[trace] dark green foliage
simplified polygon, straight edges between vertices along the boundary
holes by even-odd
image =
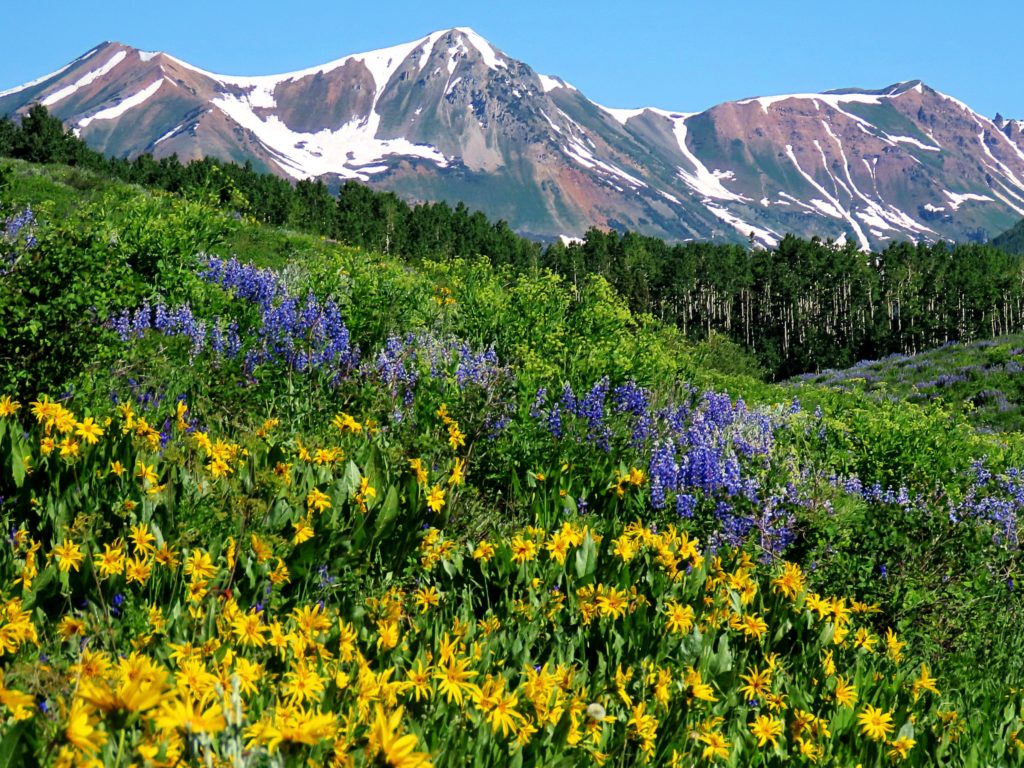
[[[18,133],[18,128],[10,118],[0,118],[0,156],[10,156],[13,150],[15,137]]]
[[[1024,219],[1010,229],[998,236],[992,240],[992,245],[1005,251],[1012,254],[1024,255]],[[0,136],[2,136],[2,129],[0,129]]]
[[[32,162],[54,162],[75,165],[82,154],[84,145],[66,130],[59,118],[50,116],[46,108],[38,104],[32,106],[28,112],[21,120],[19,129],[12,135],[9,129],[0,129],[0,147],[4,145],[3,133],[7,134],[8,153],[14,157]]]
[[[224,237],[228,223],[205,207],[182,200],[138,197],[117,205],[117,214],[112,216],[111,203],[85,206],[69,219],[40,228],[37,245],[27,249],[19,243],[13,249],[17,259],[3,276],[3,290],[0,294],[0,386],[24,398],[41,391],[55,391],[90,366],[107,364],[104,342],[111,333],[102,326],[112,313],[157,293],[173,301],[183,300],[182,281],[193,269],[195,255],[218,244]]]

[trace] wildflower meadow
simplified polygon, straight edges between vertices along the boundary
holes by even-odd
[[[203,202],[118,187],[61,219],[16,197],[54,195],[60,182],[26,164],[15,169],[0,242],[0,521],[0,765],[178,766],[508,766],[1014,765],[1024,757],[1019,511],[1024,507],[1024,453],[1016,433],[985,434],[951,403],[884,399],[818,385],[778,386],[748,377],[649,316],[634,316],[601,277],[573,283],[541,270],[516,271],[481,261],[407,262],[224,215]]]

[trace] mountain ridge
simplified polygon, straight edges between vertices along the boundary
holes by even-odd
[[[95,149],[125,158],[145,153],[189,160],[204,156],[246,162],[292,179],[318,178],[333,186],[354,178],[412,199],[463,201],[525,233],[549,238],[580,235],[591,226],[638,231],[671,239],[754,240],[771,246],[787,232],[854,241],[866,249],[897,239],[983,240],[1009,228],[1024,214],[1024,141],[1021,121],[985,118],[960,101],[913,79],[877,89],[843,88],[817,93],[758,96],[726,102],[697,113],[645,107],[622,109],[596,104],[559,76],[541,74],[504,53],[468,27],[456,27],[384,49],[351,54],[303,70],[260,76],[221,75],[199,68],[168,53],[143,51],[111,40],[100,44],[55,72],[0,94],[0,114],[22,112],[35,101],[44,104]]]

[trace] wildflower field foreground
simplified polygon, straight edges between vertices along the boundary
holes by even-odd
[[[25,165],[9,172],[0,271],[0,765],[394,766],[1015,765],[1024,759],[1019,510],[1024,506],[1024,453],[1018,433],[981,434],[950,404],[895,401],[816,387],[780,388],[734,372],[746,358],[730,345],[694,344],[650,317],[634,317],[601,278],[569,283],[541,270],[496,268],[484,262],[404,262],[225,216],[199,202],[116,187],[53,221],[40,201],[69,195],[58,170]]]

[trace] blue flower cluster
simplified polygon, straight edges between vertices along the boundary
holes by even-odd
[[[1024,470],[1012,468],[999,475],[994,475],[982,461],[974,463],[972,481],[962,502],[951,507],[949,515],[952,521],[976,520],[993,526],[993,542],[1016,550],[1020,544],[1020,516],[1024,508]]]
[[[30,206],[1,220],[0,221],[0,276],[6,274],[11,271],[22,253],[32,249],[38,244],[35,233],[36,219]]]
[[[215,256],[206,256],[206,263],[199,275],[206,282],[219,285],[232,292],[237,297],[259,305],[262,309],[269,310],[277,302],[286,298],[288,293],[278,276],[273,270],[259,268],[240,262],[235,258],[221,259]]]
[[[127,311],[112,318],[110,324],[123,341],[140,337],[151,330],[166,336],[184,336],[190,340],[190,355],[194,358],[208,350],[220,359],[236,359],[242,356],[245,373],[251,377],[260,365],[283,365],[302,374],[315,371],[327,375],[334,384],[355,370],[360,358],[359,349],[353,345],[337,304],[333,301],[321,302],[310,292],[303,300],[288,294],[276,273],[241,264],[235,259],[225,260],[208,256],[201,277],[208,282],[222,286],[237,297],[256,305],[259,313],[255,322],[241,330],[236,319],[217,318],[209,323],[197,318],[188,304],[169,309],[160,302],[151,307],[148,302],[131,312]]]
[[[788,413],[771,414],[747,408],[741,399],[734,402],[727,395],[684,388],[682,402],[655,408],[651,393],[631,381],[611,389],[605,377],[580,396],[567,384],[556,400],[544,388],[537,392],[530,410],[531,417],[557,440],[575,440],[598,451],[631,450],[648,472],[650,505],[656,511],[672,507],[681,518],[692,518],[699,509],[707,509],[718,523],[711,544],[741,544],[755,534],[760,545],[768,552],[778,554],[793,541],[794,506],[804,503],[794,487],[774,489],[763,486],[763,467],[772,459],[776,431],[788,423]]]
[[[499,396],[513,380],[509,367],[501,365],[494,349],[474,350],[468,343],[452,338],[439,338],[427,331],[389,337],[380,351],[361,365],[359,373],[364,380],[382,384],[392,402],[392,421],[398,423],[404,420],[414,404],[418,385],[423,380],[442,387],[450,387],[460,395],[473,391],[486,396],[483,415],[488,434],[493,437],[508,425],[512,404]]]

